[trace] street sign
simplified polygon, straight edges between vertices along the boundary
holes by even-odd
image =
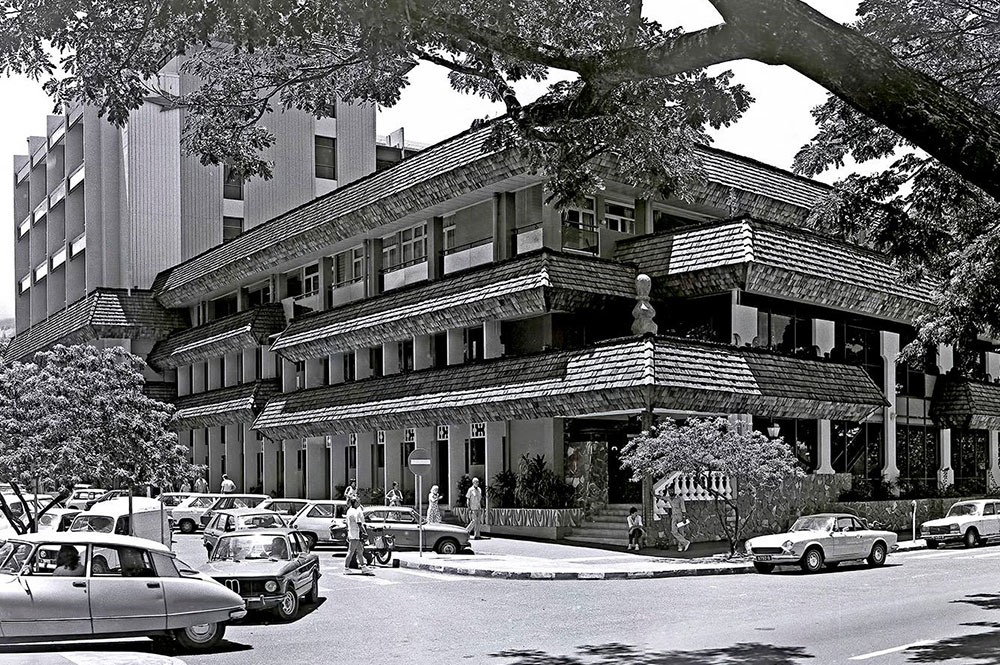
[[[431,470],[431,460],[430,453],[425,449],[419,448],[415,448],[409,455],[407,459],[407,464],[409,469],[414,475],[426,478],[430,476]]]

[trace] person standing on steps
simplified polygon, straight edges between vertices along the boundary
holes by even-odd
[[[470,511],[471,519],[465,530],[476,540],[480,540],[481,536],[480,532],[482,515],[482,491],[479,484],[479,477],[473,478],[471,486],[466,493],[467,505]]]

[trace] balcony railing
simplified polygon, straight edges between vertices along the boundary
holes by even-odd
[[[493,237],[488,237],[443,250],[443,273],[447,274],[492,262],[493,258]]]
[[[329,306],[334,307],[361,299],[364,295],[364,276],[360,276],[353,279],[330,285],[329,290]]]
[[[563,249],[568,250],[585,252],[597,254],[599,250],[599,236],[597,227],[582,224],[574,222],[563,221],[562,226],[562,243]]]
[[[658,492],[669,487],[674,495],[682,497],[686,501],[709,501],[714,499],[717,494],[728,499],[732,499],[732,490],[730,481],[727,475],[717,472],[712,472],[705,475],[698,476],[684,473],[676,473],[668,476],[654,484],[654,491]]]
[[[521,254],[535,250],[543,247],[543,223],[539,221],[533,224],[516,228],[512,232],[514,242],[515,254]]]
[[[388,291],[406,285],[428,279],[428,258],[424,256],[405,262],[384,268],[380,271],[383,281],[383,290]]]

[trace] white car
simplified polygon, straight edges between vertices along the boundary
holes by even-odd
[[[66,509],[86,510],[88,502],[96,499],[103,495],[107,490],[99,488],[77,488],[66,502]]]
[[[787,533],[761,536],[749,539],[746,544],[746,551],[753,559],[754,568],[761,573],[769,573],[778,565],[797,565],[807,572],[818,572],[822,567],[832,568],[844,561],[865,559],[871,567],[883,566],[888,554],[897,549],[897,536],[894,532],[872,529],[856,516],[840,513],[826,513],[799,517]]]
[[[214,504],[221,494],[193,494],[172,509],[170,515],[172,524],[182,532],[188,534],[193,533],[202,526],[201,518],[208,509]]]
[[[333,543],[331,535],[332,527],[342,527],[346,525],[347,502],[343,500],[315,500],[309,502],[290,522],[289,526],[302,533],[311,549],[318,543]]]
[[[971,500],[954,503],[945,517],[921,523],[921,536],[927,543],[928,548],[935,548],[942,544],[961,542],[968,548],[988,541],[1000,539],[1000,502],[991,500]]]

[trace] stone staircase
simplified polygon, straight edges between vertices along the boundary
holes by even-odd
[[[573,527],[570,534],[562,539],[570,543],[575,542],[584,544],[625,546],[628,541],[627,517],[630,509],[634,504],[609,504],[595,512],[590,521],[584,522],[580,527]],[[641,509],[641,506],[634,506]]]

